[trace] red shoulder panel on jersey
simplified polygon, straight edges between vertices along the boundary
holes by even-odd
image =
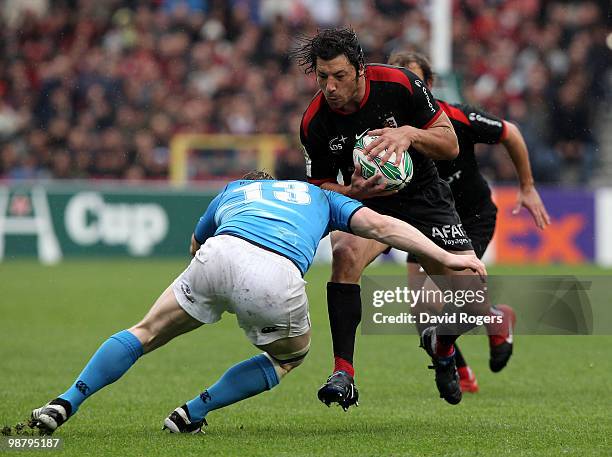
[[[376,81],[393,82],[398,83],[406,87],[411,94],[413,93],[412,85],[407,75],[403,71],[396,67],[377,65],[371,65],[367,67],[367,76],[369,80]]]
[[[465,124],[469,126],[471,124],[465,114],[460,109],[438,99],[438,103],[451,120],[454,120]]]
[[[435,113],[435,115],[423,126],[419,128],[423,129],[426,129],[430,127],[441,115],[444,112],[442,108]]]
[[[318,186],[320,186],[325,183],[337,183],[337,179],[333,178],[317,179],[307,178],[307,181],[311,184]]]
[[[319,110],[322,104],[323,94],[320,90],[316,96],[313,99],[306,110],[303,117],[301,126],[305,136],[308,137],[308,128],[310,123],[316,114]]]

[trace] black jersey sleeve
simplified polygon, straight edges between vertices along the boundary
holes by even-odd
[[[463,112],[469,122],[467,130],[473,142],[476,143],[497,144],[504,138],[506,126],[503,120],[489,113],[470,105],[464,104],[454,104],[453,106],[457,108]]]
[[[412,72],[403,68],[399,68],[409,80],[410,84],[405,92],[407,100],[407,105],[410,115],[410,124],[418,128],[424,129],[430,126],[439,116],[443,112],[430,91],[423,82]]]
[[[337,178],[339,170],[335,160],[327,152],[327,145],[320,132],[317,131],[317,122],[309,121],[306,125],[303,118],[301,123],[300,132],[300,138],[303,148],[306,166],[306,175],[308,182],[316,185],[320,185],[326,182],[337,182]]]

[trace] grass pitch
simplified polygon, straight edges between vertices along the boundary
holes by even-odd
[[[206,434],[198,436],[169,435],[160,431],[162,420],[170,411],[211,384],[231,365],[258,352],[245,339],[233,316],[227,314],[219,324],[204,327],[141,359],[123,378],[88,400],[74,417],[54,435],[64,439],[64,447],[61,455],[182,456],[343,456],[420,455],[453,456],[612,455],[612,359],[610,352],[612,337],[553,337],[517,336],[514,357],[505,371],[495,375],[487,369],[488,349],[485,336],[463,337],[462,349],[480,381],[481,393],[464,395],[461,405],[451,407],[438,397],[426,357],[414,336],[359,336],[357,350],[357,378],[362,405],[345,413],[338,407],[329,409],[317,401],[315,393],[332,368],[330,338],[326,314],[325,285],[330,267],[314,267],[308,276],[313,330],[312,349],[305,363],[283,380],[280,386],[262,395],[209,414]],[[67,388],[102,341],[139,320],[157,296],[184,267],[186,261],[98,261],[67,262],[55,267],[43,267],[32,261],[10,261],[0,266],[0,425],[13,424],[25,418],[33,407],[39,406]],[[586,268],[574,269],[491,269],[491,273],[543,274],[547,273],[608,274],[612,272]],[[403,274],[399,267],[371,267],[368,273]]]

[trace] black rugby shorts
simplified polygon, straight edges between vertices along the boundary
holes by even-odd
[[[437,245],[448,251],[463,251],[472,250],[473,248],[454,206],[454,201],[451,189],[445,181],[439,179],[425,186],[415,187],[409,192],[402,191],[387,197],[380,197],[363,200],[364,205],[380,213],[394,217],[409,223],[420,231]]]

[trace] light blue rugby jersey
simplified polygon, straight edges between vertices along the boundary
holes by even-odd
[[[241,180],[229,183],[221,193],[215,197],[198,223],[194,232],[196,240],[202,245],[211,236],[222,234],[229,234],[242,238],[287,257],[296,264],[303,274],[307,271],[313,260],[319,242],[330,230],[340,230],[350,232],[349,224],[352,216],[362,206],[360,202],[335,192],[323,190],[318,187],[301,181]]]

